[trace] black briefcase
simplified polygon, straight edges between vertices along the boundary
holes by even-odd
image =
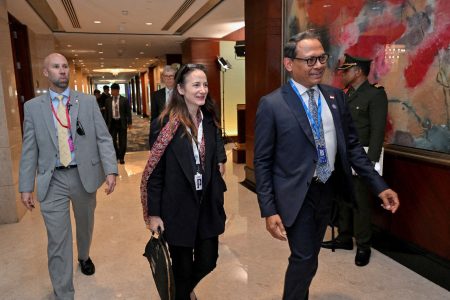
[[[154,232],[151,237],[145,248],[144,256],[148,259],[153,277],[155,282],[156,287],[160,296],[161,300],[175,300],[175,289],[174,280],[169,253],[166,242],[163,238],[162,234]]]

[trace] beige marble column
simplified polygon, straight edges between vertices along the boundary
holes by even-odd
[[[22,138],[19,113],[16,92],[16,86],[10,36],[6,6],[6,0],[0,0],[0,35],[3,41],[0,45],[0,76],[0,224],[18,222],[25,213],[25,208],[20,202],[20,196],[18,192],[18,172],[21,149],[21,140]]]

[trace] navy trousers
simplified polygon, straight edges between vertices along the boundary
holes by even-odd
[[[283,297],[284,300],[295,300],[308,299],[308,295],[309,287],[318,267],[318,257],[324,235],[331,216],[332,202],[335,195],[334,176],[330,177],[326,183],[313,182],[310,186],[301,209],[295,221],[292,226],[286,228],[289,246],[291,251],[289,262],[285,277],[285,281]]]

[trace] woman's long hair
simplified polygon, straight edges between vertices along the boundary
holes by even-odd
[[[175,81],[176,85],[173,90],[170,102],[160,115],[159,120],[162,124],[165,117],[169,116],[169,121],[175,118],[177,118],[183,126],[186,134],[195,140],[197,136],[197,128],[191,118],[183,95],[178,92],[178,84],[182,87],[185,85],[187,76],[195,70],[202,70],[206,75],[206,68],[200,64],[184,64],[177,72],[175,76]],[[209,113],[212,117],[216,127],[221,128],[218,120],[214,100],[210,96],[208,91],[204,105],[200,107],[203,113]],[[190,133],[188,130],[189,127]]]

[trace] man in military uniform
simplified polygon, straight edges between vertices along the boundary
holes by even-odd
[[[348,89],[346,94],[349,108],[357,130],[361,144],[365,147],[368,147],[368,157],[374,164],[379,161],[383,145],[387,113],[387,96],[383,87],[371,85],[367,79],[370,72],[371,59],[356,57],[345,54],[345,58],[344,63],[337,69],[342,71],[342,79],[344,84]],[[358,266],[364,266],[369,263],[371,252],[370,248],[372,231],[371,228],[371,219],[369,191],[367,186],[360,177],[355,174],[353,181],[354,184],[357,208],[352,208],[342,204],[339,205],[339,215],[338,219],[339,235],[335,240],[327,241],[322,243],[322,247],[329,248],[352,250],[353,246],[352,235],[356,238],[357,252],[355,258],[355,264]]]

